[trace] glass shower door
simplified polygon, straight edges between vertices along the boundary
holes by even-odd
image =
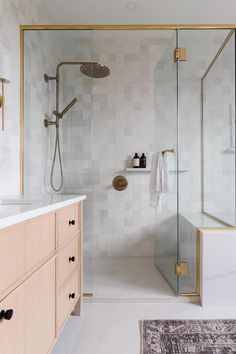
[[[156,223],[155,262],[158,269],[171,286],[175,293],[178,294],[178,278],[175,273],[175,265],[178,260],[178,169],[178,163],[177,159],[178,155],[178,93],[178,63],[174,62],[173,57],[174,50],[177,46],[178,33],[175,32],[170,39],[164,54],[157,64],[155,71],[155,77],[156,105],[155,109],[157,126],[156,127],[156,135],[157,141],[156,150],[159,151],[174,149],[174,152],[163,152],[167,155],[169,173],[170,189],[168,193],[162,193],[159,204],[156,210]],[[165,144],[160,144],[163,140]]]
[[[233,144],[234,136],[230,141],[230,134],[234,132],[234,82],[235,78],[234,71],[235,60],[234,49],[234,35],[227,38],[227,43],[223,49],[222,45],[230,32],[227,30],[180,30],[178,40],[180,48],[185,48],[187,53],[186,60],[178,63],[178,79],[179,143],[178,151],[179,157],[178,179],[179,183],[179,221],[178,225],[179,241],[179,260],[188,264],[188,275],[179,277],[179,286],[180,294],[187,295],[199,293],[200,268],[198,258],[197,232],[200,227],[214,227],[214,222],[206,212],[206,205],[208,214],[214,214],[209,208],[215,206],[222,209],[231,200],[228,206],[229,211],[234,208],[234,148]],[[204,80],[204,101],[201,88]],[[208,198],[203,206],[203,198],[205,194]],[[202,118],[203,111],[202,101],[204,104],[204,123]],[[206,161],[203,169],[202,158]],[[228,168],[223,168],[225,162]]]

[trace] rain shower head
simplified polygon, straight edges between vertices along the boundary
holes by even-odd
[[[104,65],[97,63],[85,63],[87,64],[82,64],[80,67],[80,71],[82,74],[92,78],[104,78],[110,75],[110,69]]]
[[[53,111],[53,114],[56,115],[57,118],[63,118],[63,117],[70,109],[78,100],[77,98],[74,98],[66,107],[61,113],[56,111]]]

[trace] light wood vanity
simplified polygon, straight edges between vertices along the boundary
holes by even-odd
[[[56,209],[49,212],[41,213],[37,216],[4,228],[0,229],[0,248],[1,252],[0,263],[1,274],[0,282],[0,354],[43,354],[50,353],[65,323],[73,310],[75,315],[80,315],[82,296],[82,269],[83,265],[82,250],[82,200],[76,203],[72,198],[72,204],[61,207],[56,204]]]

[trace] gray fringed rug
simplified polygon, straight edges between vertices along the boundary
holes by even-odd
[[[236,320],[145,320],[141,322],[141,354],[183,354],[187,353],[196,354],[236,354]]]

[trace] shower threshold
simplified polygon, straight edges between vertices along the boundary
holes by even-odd
[[[154,257],[111,257],[107,258],[93,258],[94,278],[94,289],[92,298],[94,302],[160,302],[195,302],[200,300],[196,298],[177,297],[171,288],[160,273],[155,266]]]

